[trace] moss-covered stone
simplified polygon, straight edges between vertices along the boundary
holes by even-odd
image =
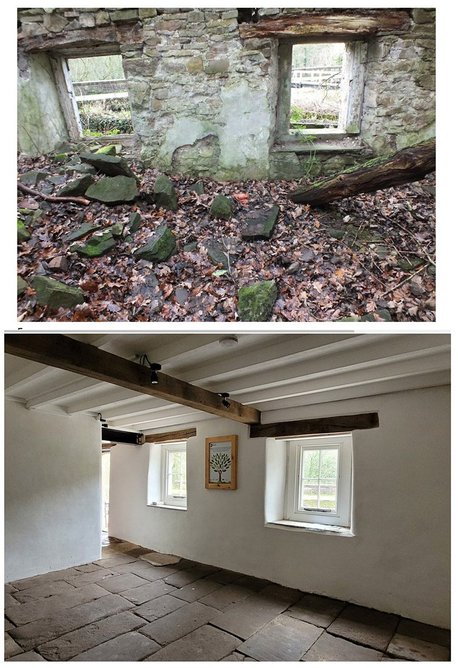
[[[73,245],[70,250],[86,257],[98,257],[106,253],[116,245],[116,242],[110,229],[101,234],[92,236],[86,243],[81,245],[77,244]]]
[[[25,291],[27,287],[27,283],[21,276],[17,276],[17,296],[19,296]]]
[[[228,220],[232,217],[233,212],[234,208],[233,201],[229,198],[223,195],[217,195],[214,199],[210,207],[209,211],[212,216],[216,218],[220,218]]]
[[[37,276],[32,279],[32,287],[35,289],[37,302],[42,305],[57,309],[58,307],[71,308],[79,304],[84,302],[84,297],[82,289],[70,286],[51,278],[43,276]]]
[[[124,224],[120,222],[117,222],[110,227],[110,230],[113,237],[117,238],[122,237],[123,232],[124,228]]]
[[[93,232],[99,228],[99,226],[95,224],[83,223],[80,227],[66,235],[64,238],[64,242],[72,242],[77,240],[86,236],[90,233]]]
[[[159,262],[167,260],[170,257],[176,252],[176,240],[174,235],[170,229],[165,225],[161,225],[155,232],[147,243],[143,246],[139,248],[134,252],[134,256],[140,259],[144,259],[153,262]]]
[[[61,188],[58,193],[58,196],[80,196],[84,195],[86,191],[94,182],[94,178],[89,174],[85,175],[71,181]]]
[[[17,239],[18,243],[29,240],[31,235],[27,228],[22,220],[18,219],[17,220]]]
[[[113,155],[106,155],[102,153],[81,153],[80,156],[81,161],[90,165],[99,171],[109,176],[124,176],[132,178],[135,178],[135,175],[130,168],[124,158]]]
[[[270,320],[272,314],[272,310],[277,297],[277,288],[274,281],[264,281],[240,288],[238,295],[238,313],[240,321],[266,321]]]
[[[386,309],[378,309],[372,313],[366,314],[361,317],[361,321],[367,321],[371,322],[378,321],[381,319],[385,321],[393,321],[390,312]],[[374,317],[378,315],[378,318]]]
[[[96,151],[95,152],[96,154],[113,155],[117,155],[117,149],[116,145],[112,144],[107,145],[103,146]]]
[[[278,216],[280,210],[278,206],[274,205],[267,211],[254,213],[245,221],[245,225],[242,231],[242,238],[248,241],[267,239],[271,238]]]
[[[129,232],[132,234],[138,231],[140,227],[142,220],[140,215],[138,212],[134,212],[130,215],[128,223]]]
[[[89,187],[85,193],[88,198],[102,202],[106,204],[114,204],[133,201],[137,197],[138,193],[137,184],[134,178],[119,175],[112,177],[104,177]]]
[[[176,211],[178,207],[176,192],[172,182],[165,174],[160,174],[157,178],[154,187],[154,198],[157,206],[173,211]]]
[[[25,185],[34,187],[40,182],[38,181],[44,180],[50,175],[45,172],[36,170],[32,170],[19,175],[19,181]]]

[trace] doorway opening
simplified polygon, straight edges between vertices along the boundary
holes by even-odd
[[[108,448],[102,450],[102,491],[101,498],[102,496],[101,515],[102,539],[102,547],[109,545],[109,535],[108,531],[109,527],[109,499],[110,477],[110,449]]]

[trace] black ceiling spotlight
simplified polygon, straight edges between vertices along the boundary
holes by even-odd
[[[225,408],[229,408],[230,406],[230,402],[228,401],[229,395],[230,397],[229,393],[224,392],[222,393],[218,393],[218,397],[219,395],[222,399],[222,404]]]
[[[108,427],[108,423],[107,422],[103,417],[101,413],[97,413],[99,414],[97,416],[99,420],[102,424],[103,429],[104,428]]]
[[[150,384],[159,384],[159,379],[156,371],[161,371],[161,364],[153,362],[151,362],[146,354],[142,354],[139,359],[140,363],[144,365],[148,365],[151,371]]]

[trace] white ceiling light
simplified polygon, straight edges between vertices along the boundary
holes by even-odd
[[[237,336],[233,335],[229,336],[225,336],[219,339],[219,343],[221,346],[229,348],[230,347],[234,347],[238,344],[238,340]]]

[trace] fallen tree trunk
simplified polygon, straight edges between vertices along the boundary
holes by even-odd
[[[396,186],[421,179],[427,174],[435,170],[435,139],[430,140],[401,150],[389,158],[376,158],[356,167],[345,171],[338,175],[320,181],[305,188],[296,190],[290,195],[290,199],[298,203],[305,203],[315,206],[323,205],[335,199],[352,196],[364,192],[371,192],[389,187]]]
[[[84,205],[89,205],[91,202],[87,199],[82,197],[72,196],[51,196],[32,189],[19,182],[18,181],[17,186],[18,190],[36,197],[52,202],[72,202]]]

